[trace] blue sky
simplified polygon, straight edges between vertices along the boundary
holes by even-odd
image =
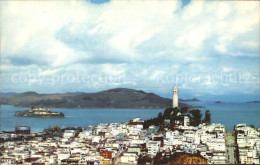
[[[181,97],[186,98],[196,97],[204,99],[211,98],[216,98],[232,100],[237,99],[260,100],[259,73],[260,68],[259,51],[259,1],[246,2],[242,1],[113,1],[88,1],[1,1],[1,92],[14,92],[35,91],[41,93],[86,92],[93,92],[120,87],[133,88],[156,93],[165,97],[170,97],[173,85],[179,87]]]

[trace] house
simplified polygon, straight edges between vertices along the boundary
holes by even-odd
[[[136,153],[129,153],[127,152],[123,154],[120,158],[120,163],[132,164],[130,165],[134,164],[137,164],[138,155],[137,157]]]
[[[156,155],[160,150],[161,141],[150,141],[147,143],[148,155],[151,157],[155,157]]]

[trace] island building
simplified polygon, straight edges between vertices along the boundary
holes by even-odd
[[[32,107],[31,110],[28,111],[35,114],[48,114],[50,112],[49,109],[42,108]]]
[[[64,114],[60,112],[53,112],[48,109],[44,108],[41,108],[33,107],[29,110],[23,111],[16,111],[14,115],[16,116],[25,117],[48,117],[46,118],[51,117],[64,117]]]
[[[173,108],[178,108],[178,91],[177,87],[174,87],[173,90],[173,97],[172,102],[173,100],[172,104]]]

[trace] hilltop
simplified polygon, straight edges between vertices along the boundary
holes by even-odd
[[[176,153],[173,157],[168,164],[172,165],[175,164],[207,164],[207,159],[206,159],[200,155],[199,154],[195,155],[197,154],[190,154],[180,153]]]
[[[160,108],[164,108],[171,107],[172,103],[172,100],[168,98],[164,98],[157,95],[153,93],[147,93],[141,90],[137,90],[125,88],[117,88],[103,91],[95,93],[83,93],[79,92],[75,93],[48,94],[40,94],[32,91],[28,92],[11,95],[3,96],[1,98],[1,104],[12,105],[24,107],[39,106],[43,107],[64,108],[141,108],[145,109]],[[179,107],[188,106],[183,103],[179,103]]]

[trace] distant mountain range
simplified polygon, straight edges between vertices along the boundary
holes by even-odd
[[[141,108],[146,109],[163,108],[172,107],[172,100],[168,98],[164,98],[157,95],[153,93],[147,93],[143,91],[139,90],[130,89],[124,88],[117,88],[95,93],[79,93],[81,92],[74,93],[52,94],[39,94],[35,92],[15,93],[1,93],[1,104],[11,105],[24,107],[28,107],[37,106],[42,107],[65,108]],[[193,99],[184,100],[180,99],[179,107],[186,106],[188,105],[181,102],[196,101],[200,101],[195,98]]]

